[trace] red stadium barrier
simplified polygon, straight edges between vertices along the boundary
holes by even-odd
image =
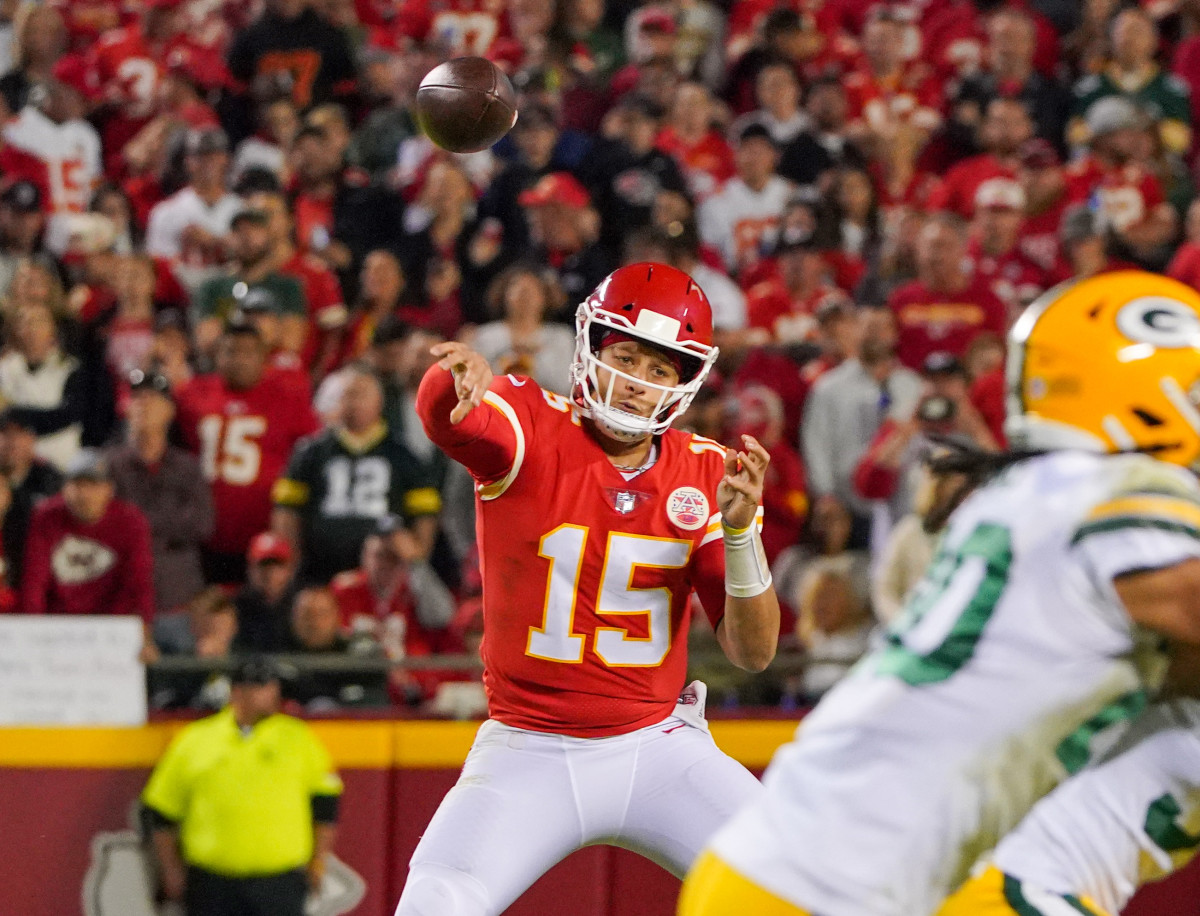
[[[179,723],[157,723],[141,729],[0,729],[0,914],[27,916],[111,915],[83,905],[82,894],[87,874],[104,879],[112,863],[95,860],[98,836],[130,830],[130,811],[154,763]],[[442,797],[454,781],[476,726],[471,723],[366,721],[313,723],[332,753],[346,784],[337,854],[366,881],[367,891],[354,916],[391,916],[402,885],[408,858]],[[510,916],[560,916],[568,899],[571,916],[672,916],[679,882],[657,866],[625,850],[596,847],[577,852],[551,871],[507,911]],[[793,724],[785,721],[714,721],[717,742],[753,769],[761,769],[776,746],[790,736]],[[1200,916],[1200,866],[1192,866],[1176,877],[1144,890],[1127,910],[1125,916]]]

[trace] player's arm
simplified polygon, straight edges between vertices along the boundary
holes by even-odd
[[[768,453],[753,437],[743,435],[744,451],[726,450],[725,473],[718,487],[717,500],[721,513],[725,560],[725,590],[724,615],[716,628],[717,639],[729,660],[741,669],[755,672],[764,670],[775,656],[780,626],[780,609],[756,521],[758,510],[761,503],[765,471],[770,459]]]
[[[1180,643],[1200,647],[1200,558],[1192,557],[1173,565],[1158,569],[1133,572],[1117,576],[1114,580],[1114,587],[1129,615],[1137,623]]]
[[[427,435],[447,454],[464,465],[476,479],[487,482],[501,480],[509,473],[517,459],[519,431],[515,415],[510,417],[498,409],[479,409],[493,382],[493,373],[484,357],[457,341],[434,345],[429,351],[440,360],[426,371],[418,390],[416,407]]]

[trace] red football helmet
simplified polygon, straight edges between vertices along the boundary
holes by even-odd
[[[607,434],[621,441],[633,441],[664,432],[678,415],[684,412],[703,383],[719,352],[712,344],[713,333],[711,307],[701,288],[686,273],[664,264],[640,263],[622,267],[610,274],[578,308],[576,346],[572,369],[573,397],[585,416],[589,417]],[[607,391],[601,392],[596,371],[604,338],[612,332],[649,344],[676,358],[680,367],[680,384],[668,387],[636,378],[637,384],[659,392],[658,404],[650,417],[637,416],[611,405],[616,378],[633,378],[612,366],[604,366],[611,374]]]

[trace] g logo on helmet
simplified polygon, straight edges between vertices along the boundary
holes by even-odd
[[[1117,329],[1132,342],[1148,344],[1164,349],[1200,348],[1200,317],[1194,309],[1175,299],[1162,296],[1147,296],[1134,299],[1121,307],[1116,316]]]

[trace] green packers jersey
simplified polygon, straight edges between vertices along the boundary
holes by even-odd
[[[301,441],[294,451],[285,476],[276,482],[273,491],[274,504],[299,511],[303,519],[302,530],[303,559],[301,575],[304,580],[326,582],[339,572],[358,567],[362,542],[375,530],[381,518],[394,514],[409,520],[441,511],[439,491],[432,484],[430,470],[382,428],[362,449],[354,450],[337,431],[327,430]]]

